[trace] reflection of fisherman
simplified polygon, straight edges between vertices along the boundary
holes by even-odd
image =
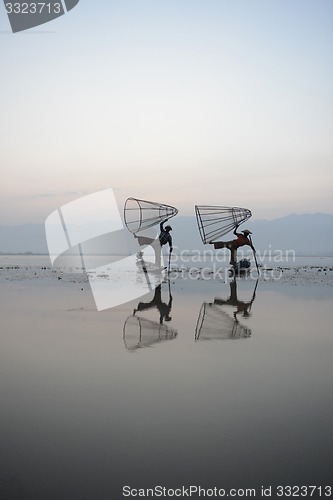
[[[163,324],[163,321],[169,321],[172,319],[170,315],[171,310],[172,306],[172,296],[170,291],[169,296],[169,304],[162,302],[161,293],[161,285],[158,285],[155,290],[154,296],[152,300],[147,303],[140,302],[137,307],[137,309],[134,309],[133,315],[138,311],[142,311],[156,307],[159,311],[160,315],[160,321],[159,319],[160,324]]]
[[[248,235],[252,234],[251,231],[247,230],[242,231],[242,233],[237,233],[238,225],[237,225],[233,232],[233,234],[238,237],[234,240],[223,242],[209,242],[214,244],[214,248],[217,249],[224,248],[228,248],[231,252],[230,263],[236,271],[237,264],[236,262],[237,260],[237,248],[247,245],[251,247],[254,253],[255,249],[252,243],[251,237]]]
[[[230,339],[245,339],[251,337],[251,329],[247,327],[239,321],[237,316],[240,314],[245,318],[249,317],[252,305],[255,299],[256,291],[258,280],[257,281],[250,301],[244,301],[238,300],[237,293],[237,282],[235,278],[230,284],[230,296],[227,300],[215,298],[213,303],[204,302],[202,305],[195,330],[195,340]],[[229,305],[233,307],[233,318],[229,313],[225,311],[224,305]]]
[[[256,291],[258,280],[257,281],[254,290],[252,298],[250,301],[242,301],[238,300],[237,293],[237,283],[235,279],[230,282],[230,296],[227,300],[217,299],[214,300],[214,304],[221,305],[229,305],[237,307],[237,310],[233,314],[236,321],[238,322],[237,315],[242,313],[242,317],[249,317],[251,308],[256,296]]]

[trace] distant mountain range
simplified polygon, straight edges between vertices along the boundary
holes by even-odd
[[[284,252],[288,250],[294,250],[297,255],[320,255],[333,256],[333,215],[320,213],[297,215],[293,214],[282,218],[271,220],[250,220],[245,224],[241,226],[239,230],[248,229],[252,231],[252,237],[254,245],[259,252]],[[48,254],[44,224],[25,224],[13,226],[0,226],[0,253],[4,254],[13,253],[31,253]],[[176,253],[186,250],[190,252],[201,252],[213,248],[209,245],[203,245],[200,238],[195,217],[189,216],[178,216],[170,221],[173,228],[172,234]],[[226,241],[235,237],[231,233],[223,237]]]
[[[255,248],[262,253],[271,251],[272,253],[281,251],[294,250],[297,255],[322,255],[333,256],[333,215],[320,213],[298,215],[292,214],[285,217],[272,220],[250,220],[240,226],[239,231],[246,229],[252,230],[252,238]],[[213,248],[209,245],[203,245],[201,242],[195,217],[183,217],[179,216],[172,220],[173,233],[174,243],[180,248],[195,249],[204,250],[202,249]],[[235,238],[234,234],[230,233],[221,238],[226,241]]]

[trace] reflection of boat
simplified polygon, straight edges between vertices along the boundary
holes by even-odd
[[[213,340],[240,339],[244,339],[251,336],[251,329],[244,326],[235,318],[230,317],[220,306],[214,303],[210,303],[204,302],[201,307],[195,331],[195,340]]]
[[[135,315],[131,315],[126,320],[123,329],[123,336],[125,347],[129,350],[133,351],[139,348],[151,346],[158,343],[173,339],[177,337],[177,331],[163,324]]]

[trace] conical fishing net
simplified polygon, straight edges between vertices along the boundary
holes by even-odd
[[[229,232],[234,230],[237,225],[241,224],[250,218],[252,214],[251,211],[245,208],[216,206],[196,205],[195,210],[197,222],[201,238],[204,244],[208,243],[215,240],[215,241]]]
[[[244,339],[251,336],[251,330],[245,327],[238,322],[238,320],[232,318],[217,305],[213,303],[208,303],[204,302],[202,305],[197,322],[195,333],[195,340],[215,340],[238,339]]]
[[[138,316],[129,316],[126,320],[123,329],[123,338],[125,346],[127,349],[132,351],[144,347],[148,347],[160,342],[171,340],[177,337],[177,331],[163,324]]]
[[[154,226],[165,220],[169,219],[177,215],[178,211],[175,207],[155,202],[137,199],[131,197],[126,200],[124,207],[124,219],[126,226],[131,233],[136,233]]]

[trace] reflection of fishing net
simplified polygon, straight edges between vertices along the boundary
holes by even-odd
[[[244,339],[251,336],[251,330],[240,324],[236,319],[232,318],[218,306],[214,304],[203,302],[198,319],[195,332],[195,340],[215,340],[238,339]]]
[[[163,324],[138,316],[129,316],[125,322],[123,329],[123,337],[126,348],[132,351],[144,347],[148,347],[160,342],[171,340],[177,337],[177,331]]]
[[[178,210],[174,207],[159,203],[132,198],[128,198],[125,203],[124,210],[124,218],[126,226],[131,233],[135,233],[151,227],[178,214]]]
[[[204,244],[217,239],[222,236],[235,229],[236,226],[244,222],[251,217],[252,214],[250,210],[244,208],[234,207],[210,206],[196,205],[195,209],[198,226],[201,238]]]

